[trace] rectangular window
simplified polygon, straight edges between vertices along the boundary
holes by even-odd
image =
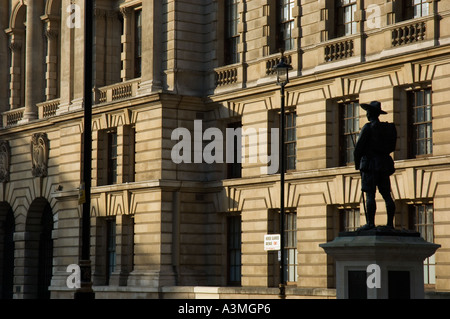
[[[427,0],[413,0],[412,6],[413,4],[413,10],[414,14],[413,17],[416,18],[427,16],[429,13],[429,3],[431,3]]]
[[[280,36],[279,40],[278,47],[284,51],[290,50],[294,48],[294,40],[292,36],[292,32],[294,28],[294,16],[293,18],[294,0],[278,0],[278,11],[279,9],[278,17],[279,21],[278,23],[279,27],[279,31],[278,33]]]
[[[296,170],[296,111],[287,111],[284,118],[285,120],[285,164],[286,170]]]
[[[403,3],[403,20],[407,20],[417,18],[423,17],[429,15],[429,4],[428,0],[404,0]]]
[[[287,282],[297,282],[297,263],[298,265],[297,256],[297,215],[295,210],[287,210],[285,216],[285,238],[284,242],[285,254],[285,278]]]
[[[135,74],[134,74],[136,78],[141,77],[142,67],[142,11],[142,9],[135,10],[134,16],[135,20],[134,35],[135,33],[135,55],[134,64]]]
[[[225,7],[225,64],[231,64],[238,63],[239,61],[238,45],[240,40],[238,29],[239,19],[238,5],[239,1],[237,0],[226,0]]]
[[[354,163],[354,150],[360,130],[359,115],[360,117],[359,108],[359,103],[355,101],[351,102],[343,103],[340,104],[341,122],[341,130],[340,161],[340,165],[348,165]]]
[[[108,147],[107,152],[108,150],[107,157],[107,181],[109,185],[118,183],[117,182],[117,159],[118,155],[117,138],[117,132],[116,130],[112,130],[107,133],[107,145]]]
[[[108,285],[112,274],[115,270],[116,262],[116,223],[115,219],[107,219],[106,222],[106,279],[106,284]]]
[[[353,208],[351,209],[343,209],[339,211],[339,230],[345,232],[349,232],[356,231],[357,228],[360,227],[360,209],[358,208]]]
[[[234,122],[227,125],[227,129],[233,129],[236,133],[233,137],[233,162],[231,163],[227,163],[227,178],[231,179],[232,178],[240,178],[242,173],[242,160],[239,156],[241,151],[237,149],[241,146],[242,142],[237,140],[243,134],[237,134],[238,130],[238,129],[242,129],[242,124],[239,120],[239,122]]]
[[[136,155],[135,157],[136,132],[135,125],[123,125],[123,135],[124,133],[123,140],[123,182],[135,182],[135,165]]]
[[[420,205],[411,205],[409,211],[409,221],[410,229],[418,231],[424,239],[429,242],[434,243],[434,213],[433,204],[422,204]],[[435,255],[432,255],[424,260],[424,284],[435,284]]]
[[[351,35],[356,33],[357,29],[357,23],[355,19],[356,8],[357,8],[356,4],[356,0],[336,0],[337,10],[337,37],[346,36]]]
[[[297,160],[296,155],[297,150],[296,147],[297,146],[296,139],[296,119],[297,117],[295,109],[286,109],[285,114],[283,118],[284,122],[284,159],[285,171],[292,170],[296,170],[296,164]],[[271,133],[271,129],[276,129],[280,130],[281,122],[280,114],[280,110],[269,111],[268,122],[268,126],[269,130],[268,135],[268,146],[269,144],[268,152],[272,152],[271,146],[272,144],[271,138],[273,137]],[[279,173],[281,168],[280,164],[278,170],[277,168],[277,173]],[[278,148],[275,152],[279,153]],[[281,139],[281,136],[279,135],[278,139]],[[281,131],[278,132],[281,134]]]
[[[238,216],[231,216],[227,218],[227,244],[228,276],[228,285],[241,286],[241,215]]]
[[[295,208],[285,208],[284,231],[284,278],[287,283],[294,283],[297,281],[298,271],[298,261],[297,254],[298,256],[297,243],[297,214]],[[278,286],[280,279],[280,251],[269,252],[268,266],[269,286],[273,287]],[[281,218],[279,209],[271,209],[268,213],[268,234],[280,234],[281,232],[280,226]]]
[[[410,157],[415,158],[413,157],[424,155],[432,154],[433,150],[432,129],[432,107],[431,88],[409,92],[408,97],[408,108],[410,112],[410,131],[409,135],[410,139]]]
[[[133,270],[134,262],[133,264],[134,258],[134,215],[122,215],[121,227],[122,227],[121,241],[120,246],[121,244],[121,274],[129,274]]]

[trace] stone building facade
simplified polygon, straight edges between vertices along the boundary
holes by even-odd
[[[450,290],[450,2],[444,0],[395,1],[361,0],[95,0],[93,144],[92,146],[91,260],[96,298],[277,297],[279,280],[277,253],[264,250],[264,235],[279,232],[279,174],[269,174],[266,156],[271,156],[271,131],[279,126],[280,92],[273,70],[282,50],[293,68],[286,88],[287,173],[285,185],[287,298],[335,298],[334,263],[318,245],[333,240],[340,230],[352,230],[364,221],[359,172],[353,168],[352,142],[366,121],[358,105],[378,99],[388,113],[380,118],[385,121],[395,121],[398,133],[397,148],[393,155],[397,171],[390,177],[396,206],[396,228],[416,229],[429,241],[442,245],[435,255],[424,262],[427,296],[442,296]],[[79,263],[81,207],[78,202],[83,160],[84,0],[9,0],[0,2],[0,285],[2,298],[73,298],[74,289],[67,286],[67,266]],[[223,153],[211,152],[216,160],[211,163],[204,160],[213,136],[208,128],[221,130],[224,144],[236,147]],[[227,129],[240,128],[249,134],[225,143]],[[174,154],[180,131],[192,147]],[[377,225],[386,222],[382,198],[378,198]]]

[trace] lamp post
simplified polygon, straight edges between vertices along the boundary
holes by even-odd
[[[93,21],[94,1],[89,0],[85,0],[84,5],[85,32],[84,69],[84,141],[83,178],[85,195],[82,210],[82,236],[81,240],[82,244],[80,263],[81,277],[81,287],[75,292],[74,299],[94,299],[95,295],[92,289],[90,253],[90,222],[91,172],[92,150],[92,130],[91,126],[92,112],[92,93],[93,83],[92,74],[93,52]]]
[[[281,57],[279,63],[273,68],[277,75],[277,83],[280,87],[281,93],[280,122],[280,133],[279,150],[280,158],[279,156],[280,170],[280,272],[279,297],[283,300],[285,297],[285,288],[286,284],[285,273],[285,233],[284,229],[285,219],[284,195],[285,173],[285,147],[284,143],[285,139],[285,87],[289,82],[289,71],[293,67],[286,62],[283,52],[281,52]]]

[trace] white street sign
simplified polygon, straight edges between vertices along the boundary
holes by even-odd
[[[271,234],[269,235],[264,235],[264,249],[265,251],[269,251],[280,250],[280,234]]]

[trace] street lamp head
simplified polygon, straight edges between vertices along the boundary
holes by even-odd
[[[277,84],[281,86],[282,86],[286,85],[289,81],[289,70],[292,70],[292,66],[286,62],[286,59],[283,53],[283,51],[280,60],[280,62],[273,68],[274,70],[277,74]]]

